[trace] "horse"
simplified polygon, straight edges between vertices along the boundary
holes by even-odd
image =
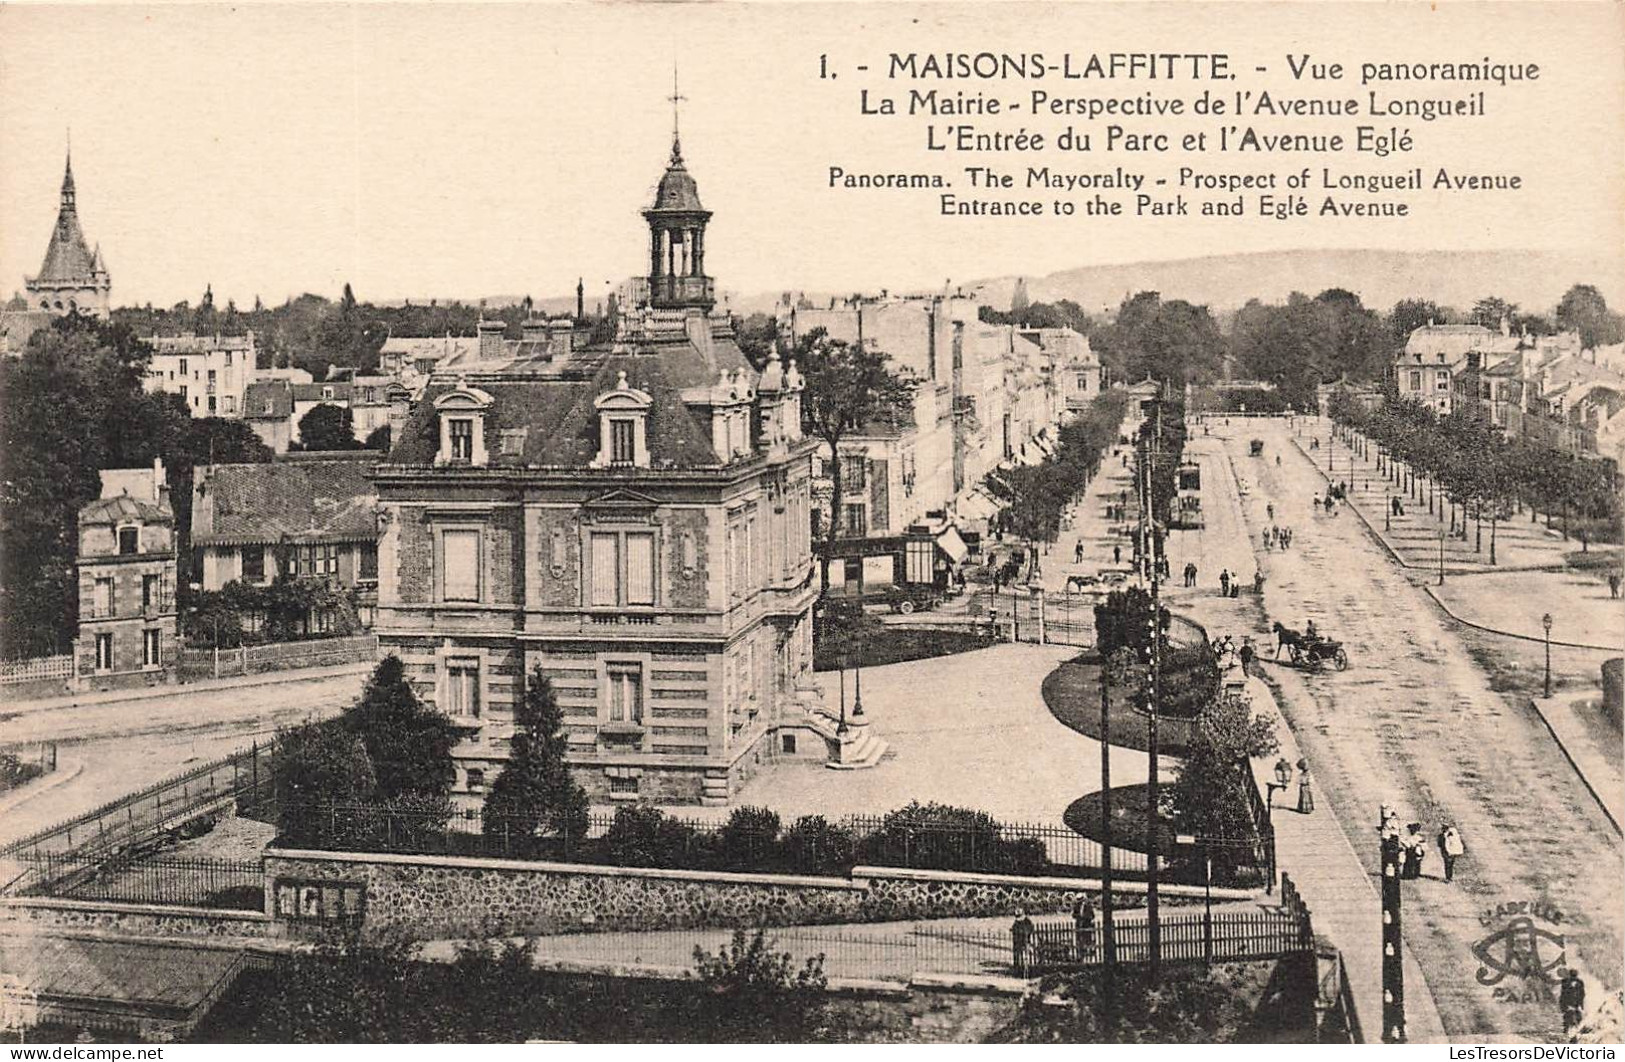
[[[1308,644],[1308,640],[1301,632],[1285,627],[1277,621],[1273,623],[1273,630],[1277,639],[1277,646],[1274,656],[1278,660],[1283,649],[1290,647],[1300,648]]]
[[[1074,574],[1067,577],[1065,588],[1068,593],[1074,590],[1081,592],[1086,588],[1098,584],[1099,580],[1096,576]]]

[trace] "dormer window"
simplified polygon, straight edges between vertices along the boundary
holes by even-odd
[[[483,466],[487,463],[486,432],[486,416],[492,404],[492,397],[483,391],[462,384],[433,400],[440,422],[440,444],[435,462],[439,465],[452,464]]]
[[[599,415],[600,437],[599,453],[593,463],[594,467],[650,467],[647,443],[647,423],[652,404],[652,396],[631,386],[624,370],[618,372],[615,387],[599,395],[594,404]]]
[[[451,461],[471,462],[473,454],[473,418],[447,418]]]

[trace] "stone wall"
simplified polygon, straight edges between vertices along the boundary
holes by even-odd
[[[856,867],[849,877],[810,877],[614,867],[452,857],[267,850],[267,881],[278,932],[298,937],[321,933],[325,919],[352,917],[358,906],[348,899],[329,910],[291,911],[280,897],[359,891],[365,935],[400,933],[415,939],[541,935],[567,932],[870,922],[964,916],[1005,916],[1018,906],[1036,913],[1068,910],[1079,895],[1099,896],[1098,880],[986,875],[871,867]],[[1200,888],[1163,886],[1164,904],[1200,904]],[[1119,908],[1143,904],[1144,884],[1126,883],[1115,889]],[[1215,899],[1249,898],[1252,894],[1216,888]]]
[[[227,911],[203,908],[44,898],[9,898],[0,901],[0,922],[9,921],[82,930],[95,930],[139,936],[198,936],[244,938],[257,938],[269,935],[273,929],[272,920],[264,913],[247,911]]]

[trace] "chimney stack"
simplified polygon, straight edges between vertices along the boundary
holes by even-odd
[[[502,355],[505,324],[500,320],[487,320],[482,318],[478,324],[478,354],[480,360],[496,360]]]

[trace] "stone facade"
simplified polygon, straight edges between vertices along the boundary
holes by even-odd
[[[763,760],[763,742],[782,728],[811,727],[811,610],[817,592],[810,531],[812,442],[801,438],[800,372],[775,360],[756,370],[739,350],[728,315],[714,312],[703,260],[705,212],[674,143],[672,160],[650,212],[651,259],[643,301],[622,313],[613,342],[593,342],[569,320],[526,325],[523,341],[504,342],[500,324],[482,323],[478,362],[435,370],[374,476],[380,513],[378,631],[382,652],[398,654],[422,699],[452,716],[462,729],[455,794],[464,805],[477,805],[509,755],[516,704],[536,666],[550,678],[564,712],[572,771],[595,799],[724,804]]]
[[[277,906],[277,895],[294,896],[302,886],[352,890],[360,898],[365,936],[402,933],[414,939],[494,937],[592,931],[772,926],[1008,915],[1017,906],[1034,913],[1068,911],[1080,895],[1099,896],[1099,880],[1004,876],[872,867],[855,868],[850,877],[818,877],[667,870],[483,859],[269,850],[266,857],[267,884],[279,930],[297,937],[321,933],[327,916],[354,916],[356,900],[310,918]],[[1165,884],[1161,893],[1164,905],[1201,904],[1202,889]],[[1130,882],[1114,886],[1119,909],[1143,905],[1144,885]],[[1250,898],[1250,893],[1215,888],[1215,899]]]
[[[171,680],[178,660],[177,564],[174,521],[162,466],[156,462],[153,469],[103,471],[102,497],[81,509],[78,518],[78,554],[76,568],[79,603],[79,619],[74,668],[79,684],[100,688],[149,685]]]

